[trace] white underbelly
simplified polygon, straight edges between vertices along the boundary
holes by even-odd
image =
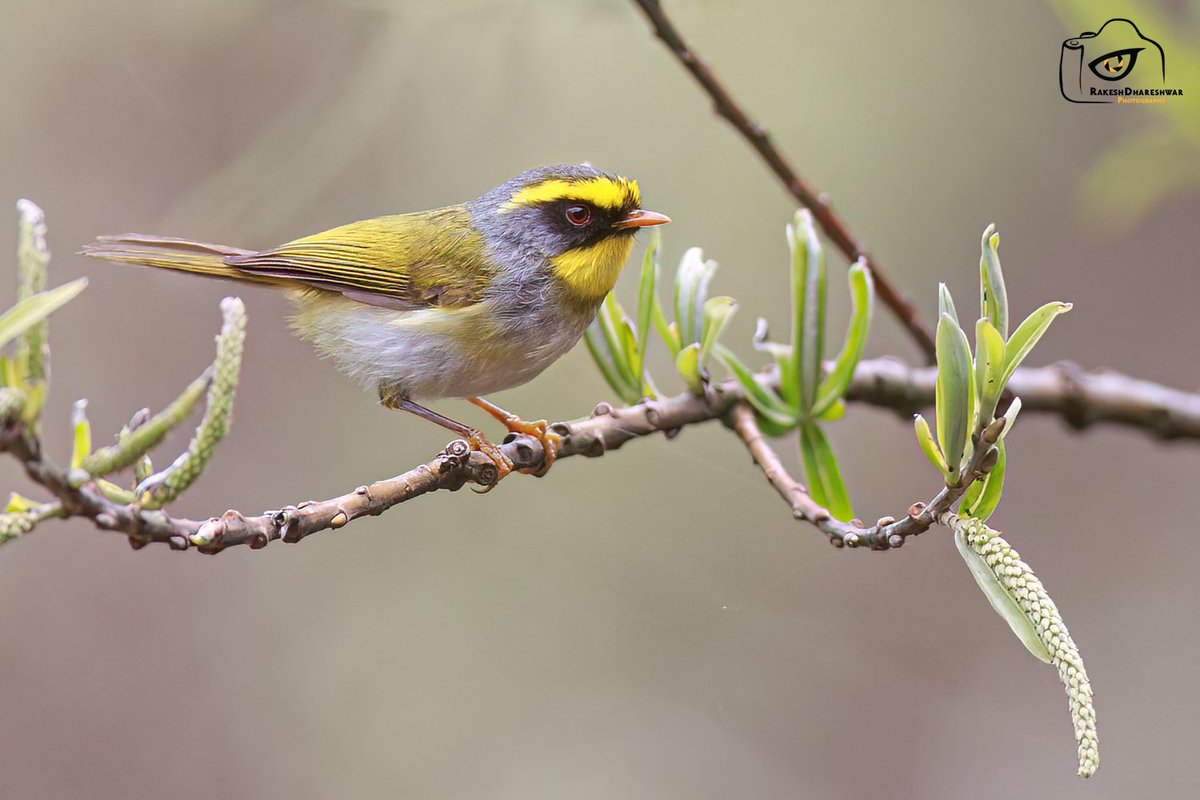
[[[577,344],[588,319],[544,321],[507,332],[494,332],[485,304],[463,309],[402,311],[369,306],[337,296],[309,296],[294,318],[293,325],[303,337],[312,341],[320,354],[332,358],[342,370],[371,390],[392,392],[416,399],[471,396],[492,393],[527,383]],[[470,336],[470,331],[493,332],[489,335]]]

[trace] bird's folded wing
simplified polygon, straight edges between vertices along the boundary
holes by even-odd
[[[316,288],[339,292],[359,302],[392,308],[464,307],[480,301],[494,274],[484,255],[483,239],[470,227],[464,209],[445,209],[434,212],[394,216],[356,222],[263,251],[225,257],[225,264],[249,274],[287,279]]]

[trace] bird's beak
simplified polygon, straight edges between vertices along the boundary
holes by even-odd
[[[613,223],[613,227],[618,229],[639,228],[665,224],[671,221],[668,216],[654,211],[636,209],[629,212],[622,218]]]

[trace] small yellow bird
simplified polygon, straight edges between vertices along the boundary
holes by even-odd
[[[285,288],[298,308],[292,322],[297,333],[378,395],[384,406],[408,411],[458,433],[495,461],[500,478],[512,471],[512,462],[478,430],[419,405],[417,400],[463,396],[506,425],[509,431],[538,437],[545,449],[545,470],[554,460],[558,442],[543,421],[527,423],[479,396],[527,383],[576,344],[620,274],[639,228],[670,222],[668,216],[643,209],[637,182],[597,170],[587,163],[531,169],[465,204],[355,222],[260,252],[175,238],[132,234],[100,237],[81,252],[102,259]]]

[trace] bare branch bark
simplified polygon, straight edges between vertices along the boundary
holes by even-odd
[[[1103,424],[1135,429],[1163,440],[1200,440],[1200,393],[1183,391],[1111,371],[1087,371],[1070,361],[1039,368],[1018,368],[1006,389],[1022,399],[1022,413],[1034,412],[1056,415],[1075,430],[1084,430],[1094,425]],[[907,415],[933,405],[937,369],[930,367],[913,369],[896,359],[879,359],[861,363],[848,390],[847,399],[890,408]]]
[[[919,347],[929,363],[933,363],[935,350],[933,337],[930,329],[921,319],[917,308],[893,283],[874,257],[870,256],[839,214],[834,211],[823,194],[801,177],[784,154],[776,147],[765,125],[749,116],[716,75],[709,64],[688,45],[658,0],[634,0],[651,24],[656,35],[690,74],[711,99],[716,114],[727,121],[741,134],[793,197],[810,211],[824,233],[851,262],[863,257],[871,270],[878,295],[902,324]]]
[[[57,500],[40,511],[42,517],[85,517],[100,529],[124,533],[135,548],[157,541],[181,550],[193,547],[207,554],[235,546],[263,547],[275,539],[295,543],[313,533],[340,528],[359,517],[379,515],[393,506],[435,491],[460,489],[466,485],[493,486],[497,475],[493,463],[456,439],[428,463],[329,500],[303,502],[249,517],[233,509],[209,520],[191,520],[112,501],[94,483],[51,465],[43,456],[37,441],[12,419],[0,431],[0,448],[20,460],[31,479],[49,490]],[[551,426],[563,438],[559,458],[602,455],[632,440],[660,432],[672,437],[683,428],[711,420],[725,420],[742,439],[768,479],[800,519],[814,524],[837,546],[889,549],[924,531],[953,506],[966,487],[943,488],[926,503],[916,503],[898,521],[885,516],[872,525],[839,522],[811,499],[803,485],[788,475],[746,406],[736,381],[714,384],[704,396],[686,393],[618,409],[602,402],[591,416]],[[1041,368],[1020,368],[1009,384],[1022,399],[1025,412],[1054,414],[1076,429],[1102,423],[1131,427],[1165,439],[1200,440],[1200,396],[1113,373],[1083,371],[1074,365],[1062,364]],[[935,369],[909,367],[899,360],[883,359],[860,362],[847,399],[908,414],[933,404]],[[542,445],[530,437],[514,437],[501,446],[517,467],[537,467],[543,463]],[[972,462],[967,474],[977,472],[981,464]],[[764,372],[761,379],[769,384],[775,377]],[[980,458],[987,448],[976,448]]]

